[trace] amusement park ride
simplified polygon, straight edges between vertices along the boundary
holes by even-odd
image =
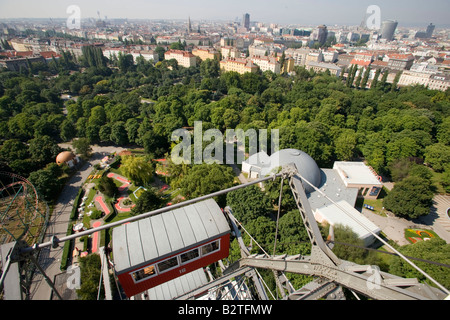
[[[3,269],[0,285],[4,287],[5,297],[21,297],[19,283],[21,262],[34,257],[32,253],[46,247],[56,248],[61,243],[108,228],[118,227],[113,230],[112,250],[114,254],[114,266],[116,275],[128,298],[166,282],[207,266],[216,261],[222,266],[222,275],[194,289],[172,298],[178,300],[193,299],[222,286],[233,279],[245,278],[252,282],[255,293],[253,299],[267,300],[269,297],[257,269],[267,269],[273,272],[282,300],[310,300],[317,299],[340,300],[346,299],[342,287],[348,288],[359,300],[359,294],[375,300],[439,300],[448,299],[450,292],[430,276],[376,234],[373,235],[437,286],[419,283],[417,279],[407,279],[380,271],[377,266],[361,265],[338,258],[331,250],[334,242],[332,231],[326,242],[322,237],[305,192],[305,185],[312,185],[300,175],[295,165],[285,165],[279,173],[194,199],[179,203],[130,218],[61,238],[54,237],[48,242],[30,245],[22,241],[16,241],[3,245],[0,249],[2,255]],[[294,255],[271,255],[263,250],[261,254],[251,254],[240,234],[246,230],[233,215],[232,208],[227,207],[221,210],[212,198],[240,188],[277,178],[288,181],[311,243],[311,252],[310,256]],[[187,225],[177,218],[190,222],[193,234],[183,230],[179,235],[172,229],[166,231],[171,244],[162,241],[158,244],[158,236],[161,232],[162,221],[174,221],[164,225]],[[228,256],[229,242],[233,237],[237,239],[240,249],[241,259],[227,266],[222,265],[221,260]],[[295,289],[284,274],[286,272],[313,276],[313,281],[300,288]],[[45,278],[58,297],[60,297],[51,281]],[[214,221],[216,227],[206,227]],[[153,237],[149,236],[149,229],[153,229]],[[283,195],[280,187],[280,203]],[[201,224],[205,226],[205,230],[200,229]],[[151,224],[153,228],[145,227]]]

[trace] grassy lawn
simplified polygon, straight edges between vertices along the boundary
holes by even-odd
[[[389,192],[384,186],[377,199],[370,199],[358,198],[355,206],[358,208],[364,208],[365,204],[370,206],[374,208],[373,212],[381,216],[386,216],[383,209],[383,199],[387,194]]]
[[[365,204],[373,207],[374,208],[373,212],[381,216],[386,216],[386,215],[383,211],[383,200],[381,199],[368,199],[358,198],[356,202],[356,207],[359,208],[364,208],[364,206]]]

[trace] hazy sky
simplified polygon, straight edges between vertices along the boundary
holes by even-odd
[[[252,21],[270,22],[291,24],[314,25],[322,24],[331,25],[359,25],[363,18],[368,5],[378,5],[381,10],[381,19],[397,19],[400,26],[425,26],[431,22],[438,26],[450,26],[450,0],[300,0],[156,0],[13,0],[0,0],[0,18],[51,18],[66,18],[70,15],[65,11],[69,5],[79,5],[82,18],[92,17],[97,18],[97,10],[102,18],[106,17],[110,18],[187,19],[188,15],[193,20],[233,20],[242,18],[243,13],[249,13]]]

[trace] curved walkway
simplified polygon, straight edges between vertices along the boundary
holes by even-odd
[[[110,173],[107,174],[107,177],[115,179],[123,183],[119,188],[118,188],[120,192],[125,190],[131,183],[131,181],[120,175],[115,173],[110,172]]]
[[[99,247],[99,236],[100,236],[99,232],[95,232],[93,235],[92,240],[92,248],[91,252],[94,253],[98,251]],[[94,228],[94,229],[102,225],[103,224],[102,221],[96,221],[92,224],[92,228]]]
[[[107,215],[111,212],[109,208],[104,201],[103,196],[99,195],[100,196],[95,197],[95,201],[98,203],[105,214],[106,215]]]
[[[126,197],[120,197],[115,204],[115,208],[119,211],[124,212],[130,212],[131,210],[135,205],[136,204],[130,205],[132,206],[127,206],[123,204],[123,201],[130,198]]]

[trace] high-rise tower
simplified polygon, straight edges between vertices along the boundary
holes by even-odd
[[[248,30],[250,27],[250,15],[247,13],[246,13],[243,15],[242,26]]]
[[[398,22],[393,20],[387,20],[382,22],[381,31],[380,30],[381,35],[381,39],[386,39],[387,41],[391,41],[394,39],[394,35],[398,24]]]
[[[427,26],[426,33],[427,38],[431,38],[435,29],[435,24],[434,26],[431,22],[430,25]]]
[[[187,32],[190,33],[192,32],[191,21],[189,16],[188,19],[188,25]]]

